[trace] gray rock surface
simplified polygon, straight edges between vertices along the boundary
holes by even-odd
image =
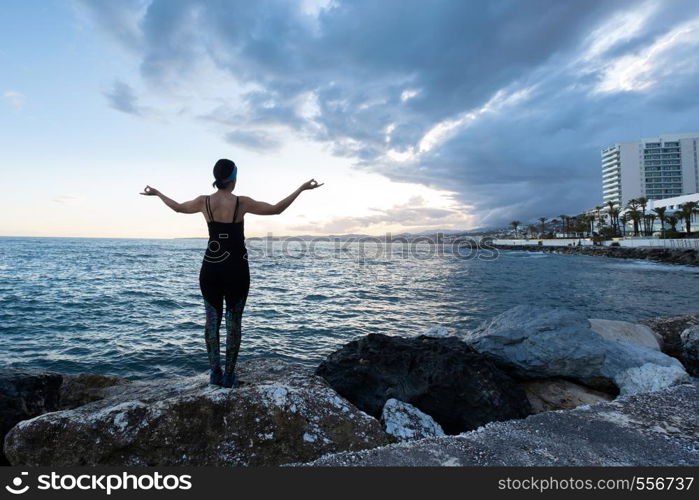
[[[686,314],[675,316],[653,318],[641,321],[641,323],[648,326],[661,336],[662,340],[662,351],[667,354],[683,361],[681,334],[687,328],[694,325],[699,325],[699,314]]]
[[[203,375],[189,378],[141,382],[111,388],[108,397],[74,409],[48,413],[19,423],[10,430],[5,440],[5,453],[12,464],[30,466],[113,465],[274,465],[294,461],[308,461],[330,452],[359,449],[386,444],[388,439],[378,421],[358,410],[335,392],[320,378],[314,376],[301,366],[276,360],[261,359],[240,363],[239,368],[240,388],[228,389],[208,385],[208,377]]]
[[[677,360],[655,350],[628,343],[607,340],[592,330],[589,321],[582,314],[564,309],[522,305],[511,309],[482,324],[479,328],[462,336],[464,341],[481,353],[489,355],[503,368],[523,379],[559,377],[570,379],[592,387],[604,390],[618,390],[621,395],[658,390],[687,380],[687,373]]]
[[[696,385],[684,384],[660,392],[640,394],[617,399],[613,402],[579,407],[573,410],[542,413],[525,419],[491,423],[478,429],[461,435],[404,442],[355,453],[343,453],[325,456],[304,466],[695,466],[699,465],[699,389]]]
[[[649,327],[645,325],[624,321],[601,319],[589,319],[592,330],[608,340],[612,340],[629,343],[660,351],[662,343],[662,338]]]
[[[32,418],[44,413],[75,407],[102,398],[107,387],[127,383],[124,379],[102,375],[90,374],[68,375],[58,373],[11,369],[0,369],[0,444],[3,440],[8,431],[20,421]],[[3,453],[0,457],[0,465],[10,465]]]
[[[570,409],[583,405],[594,404],[609,401],[613,399],[610,395],[570,381],[562,379],[537,379],[539,380],[524,381],[520,383],[526,394],[534,413],[540,413],[546,411]]]
[[[695,377],[699,376],[699,326],[694,325],[684,330],[681,334],[682,350],[682,354],[685,366],[690,374]]]
[[[428,415],[411,405],[392,398],[385,403],[381,417],[381,421],[387,434],[388,434],[400,441],[419,439],[423,438],[444,436],[445,434],[442,428]]]

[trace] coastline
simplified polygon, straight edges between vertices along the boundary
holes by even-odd
[[[570,465],[694,465],[699,463],[696,422],[699,406],[699,320],[699,314],[655,318],[641,323],[594,319],[567,309],[518,305],[471,330],[454,335],[437,329],[401,336],[370,334],[343,345],[313,371],[296,363],[269,358],[252,359],[239,364],[240,388],[226,389],[209,385],[207,374],[146,381],[133,381],[96,374],[73,375],[0,368],[0,399],[6,403],[0,414],[0,441],[4,441],[0,465],[33,466],[111,465],[116,466],[275,466],[288,465],[315,466]]]
[[[507,245],[497,244],[493,246],[499,250],[510,250],[534,252],[542,252],[564,254],[576,254],[614,258],[646,260],[665,263],[694,266],[699,266],[699,251],[692,249],[682,249],[638,247],[578,246],[562,246],[558,247],[533,245]]]

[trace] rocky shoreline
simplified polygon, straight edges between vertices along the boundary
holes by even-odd
[[[239,365],[240,388],[231,389],[208,385],[207,375],[154,381],[132,381],[96,374],[73,375],[6,369],[0,369],[0,427],[4,465],[29,466],[110,465],[322,466],[397,465],[699,465],[699,385],[690,377],[699,375],[699,314],[654,319],[642,324],[586,318],[565,309],[518,306],[486,322],[473,331],[450,335],[440,328],[412,336],[367,335],[347,343],[323,361],[314,372],[297,364],[262,357]]]
[[[628,259],[650,260],[657,262],[694,266],[699,266],[699,250],[693,249],[640,247],[636,248],[630,247],[584,246],[562,246],[558,247],[533,245],[505,245],[497,244],[493,246],[500,250],[510,250],[534,252],[542,252],[564,254],[575,254]]]

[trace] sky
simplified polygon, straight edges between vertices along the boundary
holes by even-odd
[[[137,195],[146,183],[181,202],[212,191],[212,166],[218,158],[232,158],[239,167],[236,193],[274,203],[312,177],[326,185],[305,193],[280,217],[245,216],[248,236],[393,232],[477,228],[577,213],[601,203],[600,150],[612,144],[661,134],[699,131],[699,3],[695,0],[626,1],[622,0],[356,0],[62,0],[2,0],[0,12],[0,236],[171,237],[206,236],[203,216],[173,213],[156,199]]]

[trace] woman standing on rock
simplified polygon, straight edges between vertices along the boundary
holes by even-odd
[[[142,195],[157,196],[169,207],[179,213],[202,213],[208,225],[209,239],[199,276],[200,287],[204,300],[206,315],[205,336],[210,367],[210,383],[227,387],[236,387],[237,381],[234,371],[241,340],[241,320],[249,289],[250,279],[244,236],[243,218],[246,213],[258,215],[279,215],[304,191],[322,186],[313,179],[303,184],[290,195],[274,205],[257,201],[249,197],[233,195],[237,174],[237,167],[232,160],[222,159],[216,162],[213,171],[215,180],[213,184],[218,190],[211,195],[202,195],[190,201],[179,203],[169,198],[150,186],[145,187]],[[224,371],[220,366],[220,327],[222,320],[225,299],[226,359]]]

